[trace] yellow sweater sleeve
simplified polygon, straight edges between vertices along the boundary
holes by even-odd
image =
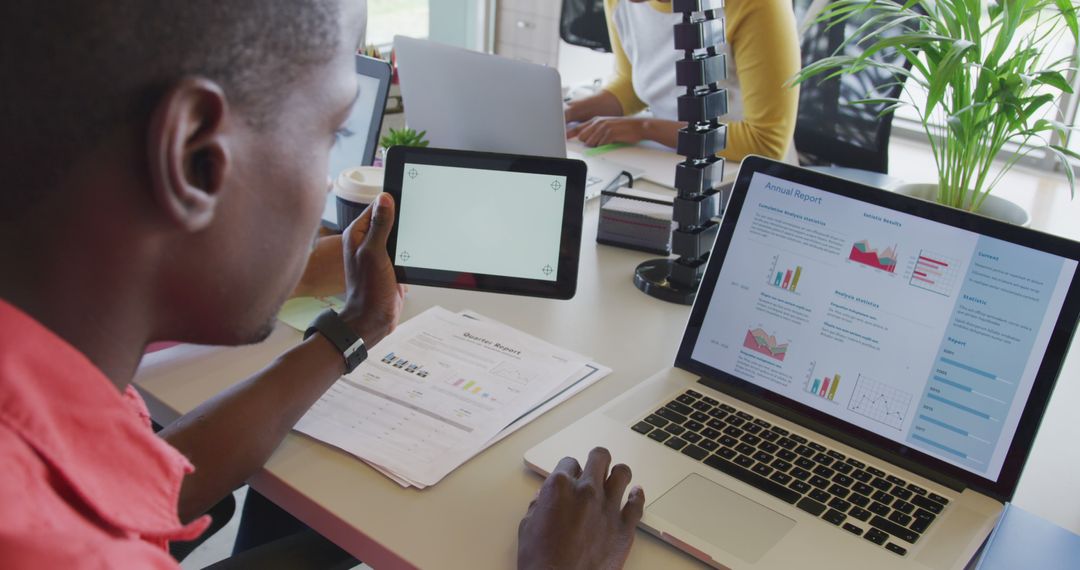
[[[729,0],[726,10],[728,38],[741,85],[744,114],[744,120],[728,123],[728,148],[719,155],[733,161],[741,161],[747,154],[756,154],[780,160],[784,158],[793,137],[798,107],[798,88],[785,86],[786,82],[801,69],[801,60],[795,19],[790,0]]]
[[[614,21],[614,13],[616,5],[619,0],[605,0],[604,9],[615,62],[615,72],[609,79],[604,89],[614,95],[620,103],[624,116],[633,115],[645,109],[646,105],[637,97],[632,84],[632,68],[621,42]]]

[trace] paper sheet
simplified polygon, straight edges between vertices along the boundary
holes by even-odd
[[[349,452],[393,474],[394,478],[421,486],[432,485],[483,448],[503,430],[527,414],[588,363],[588,359],[501,324],[457,315],[437,306],[401,325],[396,332],[382,341],[369,360],[334,385],[297,424],[297,430]]]
[[[288,300],[283,306],[279,313],[278,318],[294,329],[304,332],[313,320],[325,309],[333,309],[339,312],[344,308],[344,301],[336,297],[299,297]]]
[[[517,431],[532,421],[611,373],[611,369],[595,363],[589,363],[557,390],[550,394],[548,398],[537,406],[530,412],[518,419],[501,431],[481,449],[476,452],[479,453]],[[423,490],[427,486],[404,479],[390,471],[370,462],[366,462],[377,471],[403,487],[415,487]]]

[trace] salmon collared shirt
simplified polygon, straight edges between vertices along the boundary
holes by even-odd
[[[131,385],[122,393],[84,355],[28,315],[0,299],[0,568],[179,568],[166,549],[169,541],[195,539],[209,526],[209,516],[183,526],[178,518],[178,497],[183,477],[194,470],[188,459],[153,433],[145,404]]]

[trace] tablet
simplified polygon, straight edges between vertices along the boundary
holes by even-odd
[[[582,161],[429,148],[392,147],[387,154],[384,190],[392,195],[397,205],[396,219],[387,244],[399,283],[403,283],[570,300],[576,292],[582,227],[586,166]]]
[[[355,60],[358,86],[356,98],[347,120],[341,129],[330,155],[328,176],[334,181],[342,171],[354,167],[372,165],[376,152],[391,81],[391,68],[389,63],[381,60],[357,54]],[[327,199],[323,217],[323,225],[332,230],[339,231],[337,224],[336,201],[332,192]]]

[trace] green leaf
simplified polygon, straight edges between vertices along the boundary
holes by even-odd
[[[1047,104],[1052,102],[1055,100],[1055,96],[1051,94],[1045,94],[1032,98],[1022,110],[1021,119],[1025,122],[1035,114],[1040,109]]]
[[[1055,154],[1062,166],[1068,181],[1070,189],[1070,197],[1074,200],[1076,195],[1075,188],[1075,176],[1072,164],[1068,158],[1080,159],[1080,155],[1064,147],[1057,145],[1047,145]]]
[[[1054,0],[1060,13],[1065,21],[1070,31],[1075,44],[1080,36],[1078,33],[1078,24],[1075,7],[1070,0]]]
[[[966,40],[956,40],[930,80],[930,89],[927,97],[926,114],[930,115],[944,96],[947,89],[951,84],[955,74],[959,73],[964,63],[964,56],[974,48],[974,44]]]
[[[1073,90],[1071,86],[1064,76],[1060,72],[1054,71],[1043,71],[1037,73],[1035,77],[1034,83],[1054,87],[1063,92],[1071,94]]]

